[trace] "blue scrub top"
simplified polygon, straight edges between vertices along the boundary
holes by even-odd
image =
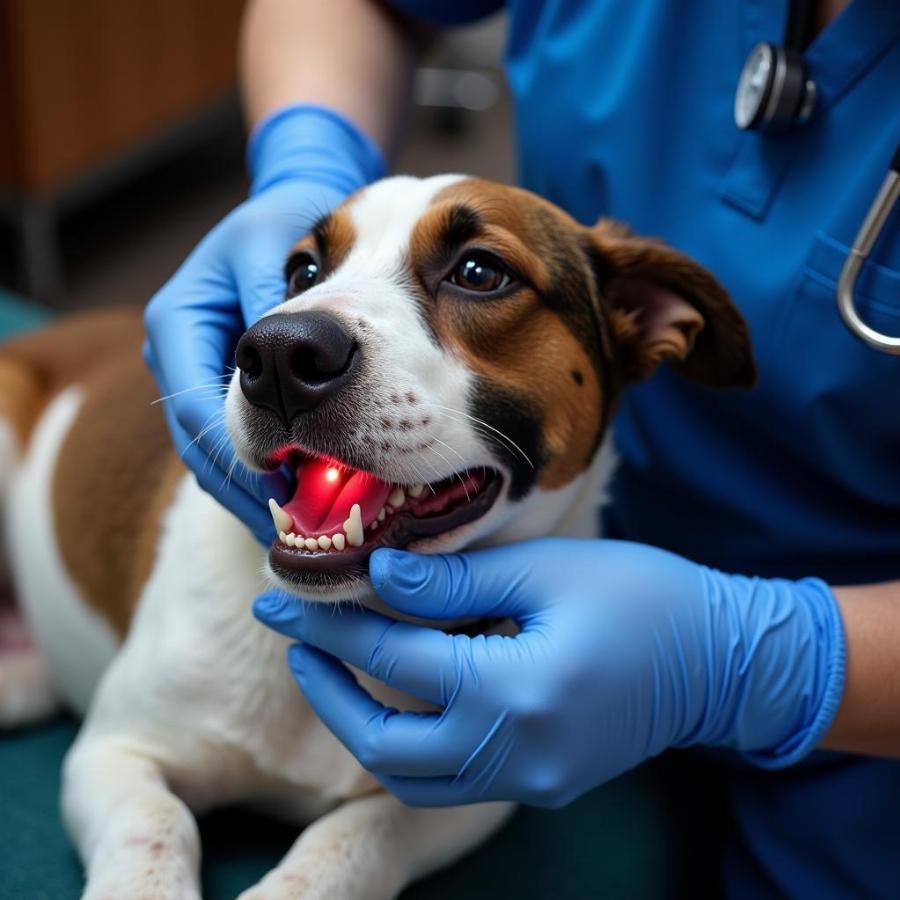
[[[730,572],[795,578],[814,574],[836,585],[900,579],[900,359],[870,350],[847,332],[836,310],[836,282],[844,259],[900,141],[900,4],[894,0],[854,0],[813,42],[804,56],[819,93],[812,120],[784,136],[739,132],[732,119],[734,89],[749,49],[760,40],[781,43],[788,0],[510,0],[506,68],[515,107],[521,183],[564,207],[586,225],[606,214],[625,221],[641,234],[660,236],[713,271],[730,292],[750,325],[760,378],[753,391],[716,391],[692,384],[665,370],[628,392],[614,425],[621,462],[613,490],[612,526],[623,537],[648,542]],[[799,896],[878,896],[900,891],[900,767],[894,763],[845,762],[822,764],[817,780],[743,772],[732,788],[739,831],[757,858],[746,870],[734,865],[750,897],[778,888]],[[856,294],[859,313],[879,330],[900,335],[900,210],[894,212],[859,280]],[[394,5],[424,19],[451,25],[492,12],[505,4],[492,2],[394,0]]]

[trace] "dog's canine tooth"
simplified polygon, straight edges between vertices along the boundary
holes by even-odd
[[[386,500],[388,504],[396,509],[402,506],[406,498],[404,490],[400,486],[395,486],[393,490]]]
[[[333,535],[331,539],[333,547],[338,551],[342,551],[345,547],[346,543],[346,539],[344,533],[338,532]]]
[[[425,490],[425,484],[417,484],[412,486],[408,490],[409,495],[415,498],[421,497]]]
[[[319,548],[326,551],[330,549],[332,545],[332,539],[325,535],[321,535],[317,541]]]
[[[318,541],[316,538],[309,537],[304,540],[306,549],[311,551],[319,548]]]
[[[361,515],[361,509],[359,504],[353,504],[350,511],[350,516],[344,523],[344,531],[346,535],[347,542],[352,546],[358,547],[363,545],[364,541],[364,532]]]
[[[292,530],[293,521],[291,516],[281,508],[274,498],[270,498],[268,502],[270,512],[277,531],[288,533]]]

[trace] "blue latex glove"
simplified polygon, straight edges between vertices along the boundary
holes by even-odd
[[[256,616],[273,628],[308,643],[290,648],[289,663],[307,698],[326,725],[383,784],[409,805],[441,806],[502,799],[556,807],[668,748],[700,744],[736,748],[761,767],[789,766],[813,749],[830,725],[842,694],[845,650],[842,622],[831,590],[816,578],[794,582],[725,575],[655,548],[626,542],[547,539],[467,554],[428,557],[382,549],[373,553],[370,569],[375,590],[393,607],[412,616],[437,619],[474,616],[515,618],[522,630],[516,637],[447,635],[434,629],[398,622],[367,610],[310,605],[277,593],[263,595],[255,605]],[[371,699],[335,655],[391,686],[444,708],[436,713],[399,713]]]
[[[224,425],[224,396],[233,367],[233,349],[243,330],[284,299],[283,269],[290,248],[316,220],[357,189],[384,174],[384,161],[378,148],[343,117],[327,109],[311,106],[287,107],[264,121],[251,136],[247,155],[252,178],[251,197],[231,213],[204,238],[173,277],[150,302],[146,312],[145,358],[159,385],[175,445],[203,488],[244,521],[265,544],[274,539],[274,527],[264,502],[271,496],[284,501],[288,493],[286,480],[272,475],[262,478],[249,472],[235,458]]]

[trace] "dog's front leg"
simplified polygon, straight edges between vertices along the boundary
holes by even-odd
[[[497,803],[441,809],[420,809],[403,806],[393,795],[379,793],[346,803],[307,828],[279,865],[256,886],[241,894],[239,900],[379,900],[393,898],[410,882],[452,862],[479,844],[502,825],[513,809],[511,804]]]
[[[107,737],[89,736],[78,740],[65,760],[62,804],[67,827],[78,848],[87,871],[84,900],[199,900],[199,839],[195,820],[185,804],[168,789],[159,766],[138,742]]]

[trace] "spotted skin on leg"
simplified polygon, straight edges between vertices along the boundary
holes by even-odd
[[[446,809],[416,809],[405,806],[392,795],[377,793],[345,804],[312,824],[304,831],[279,865],[257,885],[241,894],[238,900],[385,900],[397,895],[410,881],[451,863],[481,843],[504,823],[513,810],[512,805],[496,803]]]
[[[66,758],[64,769],[63,808],[66,823],[84,861],[88,877],[82,900],[199,900],[199,837],[195,820],[185,804],[170,791],[156,762],[136,748],[132,740],[90,737],[78,740]]]

